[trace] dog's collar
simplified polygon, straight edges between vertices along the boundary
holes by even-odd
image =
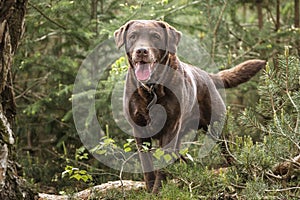
[[[139,81],[139,82],[144,89],[149,93],[151,94],[154,90],[154,84],[149,85],[145,84],[144,83]]]
[[[154,87],[152,87],[153,85],[151,87],[151,91],[149,91],[153,94],[153,98],[150,102],[147,107],[148,110],[150,110],[153,105],[157,103],[157,96],[154,90]]]
[[[150,109],[153,105],[157,103],[157,96],[154,89],[155,84],[151,84],[150,86],[141,82],[140,82],[142,86],[148,93],[153,95],[153,98],[147,106],[147,110],[151,110]]]

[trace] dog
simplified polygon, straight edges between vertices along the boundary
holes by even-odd
[[[259,71],[265,66],[266,62],[258,59],[246,61],[231,69],[221,71],[216,74],[211,74],[199,68],[180,61],[176,54],[178,45],[182,34],[173,27],[162,21],[148,20],[133,20],[128,22],[115,31],[114,36],[118,49],[124,45],[129,65],[125,83],[123,103],[124,112],[127,120],[131,125],[138,149],[147,189],[149,192],[158,193],[162,183],[166,176],[161,170],[154,170],[153,157],[150,151],[144,149],[151,149],[153,139],[158,140],[159,147],[174,156],[174,159],[178,159],[181,140],[184,135],[192,129],[203,129],[209,132],[213,138],[219,137],[226,112],[226,108],[223,100],[217,88],[229,88],[234,87],[249,80]],[[160,111],[163,107],[164,111]]]

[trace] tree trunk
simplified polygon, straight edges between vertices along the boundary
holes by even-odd
[[[275,31],[277,32],[280,28],[280,0],[277,0],[276,3],[276,18]]]
[[[15,162],[14,161],[14,151],[13,146],[15,139],[11,127],[16,111],[16,105],[14,99],[14,95],[11,74],[12,58],[15,53],[24,30],[24,19],[27,2],[27,0],[0,0],[0,103],[0,176],[0,199],[3,200],[10,199],[8,200],[21,199],[33,199],[34,195],[32,191],[28,189],[24,180],[18,176]]]
[[[295,21],[294,19],[295,24],[294,22],[296,28],[299,28],[300,27],[300,23],[299,8],[299,0],[294,0],[294,8],[295,12],[294,10],[295,16]]]
[[[95,26],[95,30],[94,30],[97,36],[98,36],[99,32],[98,34],[98,8],[97,10],[98,6],[98,0],[91,0],[91,20],[94,20]]]
[[[263,19],[262,4],[262,0],[257,0],[256,3],[257,10],[258,20],[258,25],[259,29],[262,29],[263,27]]]
[[[294,0],[294,24],[295,28],[300,28],[300,19],[299,8],[300,10],[299,0]],[[297,39],[296,37],[296,48],[298,52],[298,56],[300,56],[300,42],[299,35]],[[299,33],[299,30],[298,31]]]

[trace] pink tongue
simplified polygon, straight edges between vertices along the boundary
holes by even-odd
[[[150,69],[150,64],[148,63],[143,64],[139,63],[137,63],[135,67],[135,74],[138,80],[143,81],[148,80],[151,74]]]

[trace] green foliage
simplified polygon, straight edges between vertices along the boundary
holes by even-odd
[[[125,153],[126,152],[131,152],[132,150],[132,145],[134,145],[134,139],[127,139],[127,143],[126,143],[123,145]]]
[[[67,165],[64,172],[62,172],[62,178],[67,177],[65,176],[69,176],[70,179],[76,179],[77,181],[81,181],[81,180],[85,182],[90,181],[94,180],[93,179],[91,175],[86,172],[88,171],[84,170],[81,170],[77,168],[75,168],[71,166]]]
[[[103,130],[107,129],[109,125],[109,127],[110,131],[109,131],[112,136],[118,135],[123,132],[119,128],[115,123],[112,113],[111,100],[112,91],[116,85],[117,84],[122,84],[123,81],[124,83],[126,73],[128,68],[128,65],[126,60],[125,57],[120,57],[119,59],[114,62],[108,72],[106,77],[102,80],[100,80],[98,86],[96,94],[96,99],[95,101],[98,119],[103,128]],[[128,135],[124,134],[122,135],[126,136]]]
[[[100,142],[101,143],[94,148],[90,150],[92,151],[90,152],[101,155],[115,154],[117,150],[118,146],[116,145],[114,140],[113,139],[106,136],[105,136],[101,138]]]
[[[88,153],[86,153],[86,149],[83,147],[79,147],[81,148],[76,149],[75,159],[76,161],[81,160],[88,159]]]

